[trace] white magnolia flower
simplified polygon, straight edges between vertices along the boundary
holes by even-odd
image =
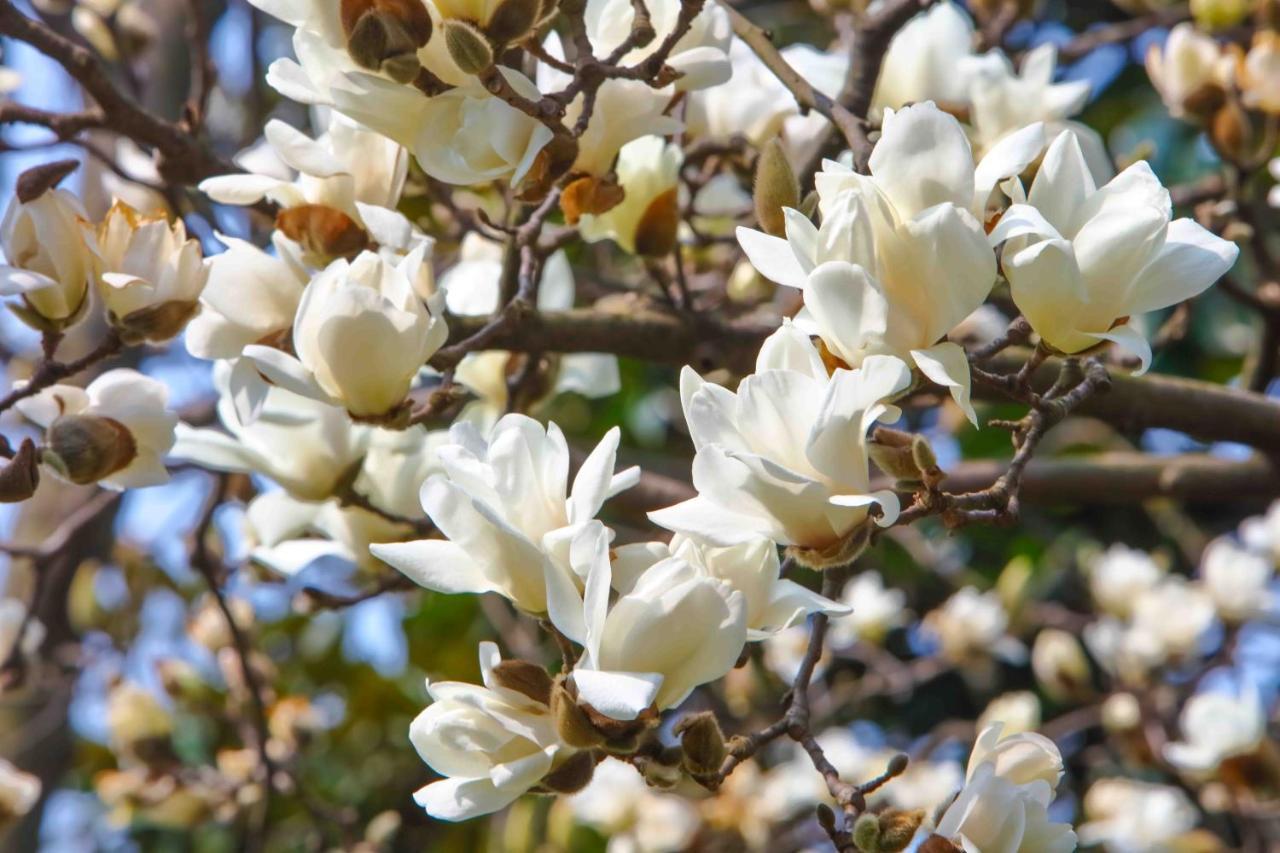
[[[1135,601],[1132,617],[1132,626],[1134,630],[1151,638],[1167,657],[1175,659],[1185,658],[1196,651],[1203,635],[1214,624],[1215,612],[1213,602],[1202,588],[1179,577],[1169,577],[1151,589],[1140,594]],[[1169,619],[1171,613],[1179,614],[1177,619]]]
[[[1177,787],[1123,778],[1103,778],[1093,783],[1086,792],[1083,803],[1086,820],[1079,828],[1079,840],[1083,845],[1100,847],[1109,853],[1154,853],[1158,851],[1178,849],[1177,838],[1194,829],[1199,819],[1199,812],[1186,793]]]
[[[1167,655],[1160,638],[1113,617],[1107,616],[1084,627],[1083,638],[1092,656],[1105,672],[1124,683],[1138,685],[1146,682],[1150,673],[1166,661]]]
[[[1069,824],[1051,822],[1047,811],[1063,768],[1061,757],[1053,743],[1037,735],[1016,735],[1001,741],[999,737],[1000,726],[996,725],[982,732],[969,763],[965,786],[939,820],[936,833],[962,845],[965,850],[986,853],[1067,853],[1076,849],[1077,839]]]
[[[886,588],[880,573],[873,571],[865,571],[858,574],[845,585],[840,601],[851,610],[850,614],[832,620],[829,632],[833,645],[837,647],[850,646],[859,640],[879,644],[889,631],[902,625],[906,619],[905,592],[894,588]]]
[[[697,90],[722,84],[730,80],[731,68],[728,56],[732,32],[728,14],[716,4],[706,4],[694,19],[685,34],[677,41],[665,63],[682,74],[675,84],[677,91]],[[628,0],[587,0],[584,19],[596,56],[609,56],[630,37],[636,9]],[[623,56],[623,64],[635,64],[649,57],[675,28],[682,9],[680,0],[654,0],[645,4],[656,37],[644,47],[635,48]]]
[[[973,587],[965,587],[954,594],[940,607],[926,614],[923,621],[924,630],[937,640],[941,655],[953,663],[960,664],[982,659],[992,654],[1010,660],[1017,660],[1025,655],[1025,650],[1018,641],[1007,635],[1008,615],[996,591],[992,590],[982,593]]]
[[[102,373],[85,388],[57,384],[15,404],[23,415],[45,429],[45,451],[41,459],[61,477],[78,485],[96,482],[109,489],[122,490],[166,483],[169,477],[162,460],[173,445],[178,416],[167,408],[168,390],[164,384],[135,370],[120,368]]]
[[[23,306],[14,310],[20,318],[38,328],[48,324],[57,327],[69,325],[80,318],[87,303],[87,294],[94,270],[94,257],[88,241],[87,216],[78,198],[65,190],[52,189],[23,204],[15,194],[0,225],[0,243],[7,265],[0,267],[0,296],[22,296]]]
[[[147,217],[117,200],[98,228],[96,246],[99,268],[100,292],[112,322],[131,335],[153,341],[164,341],[179,333],[199,307],[198,301],[209,275],[209,263],[203,260],[199,241],[188,237],[181,218],[170,224],[165,214]]]
[[[1015,303],[1044,342],[1065,353],[1074,353],[1110,341],[1140,357],[1144,372],[1151,359],[1150,346],[1131,317],[1174,305],[1198,295],[1231,268],[1238,255],[1238,246],[1217,237],[1190,219],[1173,220],[1170,196],[1145,161],[1134,164],[1103,187],[1097,188],[1073,132],[1060,133],[1045,155],[1026,202],[1009,208],[991,235],[993,245],[1005,243],[1002,260]]]
[[[837,547],[854,528],[865,521],[872,503],[881,506],[880,525],[892,524],[900,507],[892,491],[870,492],[865,445],[866,432],[877,419],[895,420],[898,411],[886,401],[907,388],[910,378],[906,365],[893,357],[869,356],[859,370],[839,369],[829,376],[814,343],[788,322],[765,341],[758,356],[755,373],[742,381],[736,393],[706,382],[687,366],[681,374],[681,401],[696,451],[691,477],[699,495],[676,506],[650,513],[650,519],[661,526],[719,546],[739,544],[763,535],[781,543],[815,550]]]
[[[1274,501],[1264,515],[1247,519],[1241,523],[1239,530],[1242,542],[1252,551],[1272,557],[1275,563],[1280,564],[1280,501]]]
[[[1032,732],[1040,726],[1042,719],[1040,700],[1032,690],[1006,692],[990,701],[977,720],[977,729],[982,732],[994,724],[1003,725],[1002,732],[1005,736],[1026,732]]]
[[[428,308],[412,286],[425,259],[426,246],[421,246],[395,265],[378,255],[366,251],[350,262],[339,259],[314,278],[303,292],[293,326],[292,344],[296,357],[274,348],[257,344],[246,347],[244,352],[272,382],[304,396],[346,408],[353,416],[375,418],[393,415],[404,403],[411,384],[428,359],[447,340],[442,294],[433,297]]]
[[[1140,594],[1155,587],[1164,576],[1166,570],[1146,552],[1131,548],[1121,543],[1115,543],[1109,549],[1092,560],[1087,567],[1090,590],[1094,601],[1106,612],[1121,618],[1127,618],[1131,613],[1135,602]]]
[[[1272,30],[1259,29],[1255,34],[1251,47],[1239,67],[1239,82],[1244,103],[1249,107],[1273,114],[1280,113],[1280,34]]]
[[[0,598],[0,660],[9,660],[17,645],[19,655],[29,657],[35,654],[44,638],[46,630],[38,619],[27,619],[27,605],[15,598]]]
[[[777,283],[804,289],[805,307],[796,321],[807,331],[819,335],[834,355],[854,367],[871,354],[890,354],[915,364],[928,378],[948,388],[971,420],[977,421],[969,400],[970,378],[967,358],[960,345],[944,340],[949,332],[984,302],[996,280],[996,262],[983,226],[987,201],[998,182],[1022,171],[1038,155],[1043,143],[1043,128],[1037,124],[1003,140],[975,168],[970,145],[958,121],[928,102],[885,115],[882,134],[871,156],[869,178],[830,160],[816,178],[823,220],[819,229],[798,211],[786,209],[786,239],[739,227],[738,239],[757,271]]]
[[[608,758],[597,766],[591,782],[582,790],[566,799],[576,821],[595,828],[609,838],[607,853],[673,853],[687,848],[702,823],[694,804],[683,796],[659,792],[649,786],[637,770],[620,760]]]
[[[271,388],[265,397],[259,417],[252,423],[242,423],[237,415],[234,402],[228,392],[228,369],[215,370],[215,383],[221,393],[217,408],[220,419],[227,432],[180,425],[172,456],[215,470],[260,474],[273,480],[299,500],[318,502],[333,496],[365,451],[369,429],[354,424],[343,410],[292,393],[282,388]]]
[[[972,55],[975,32],[972,21],[956,3],[941,2],[911,19],[892,39],[882,65],[873,100],[873,113],[877,114],[884,109],[899,109],[908,104],[930,101],[959,105],[967,104],[969,94],[969,79],[962,71],[965,59]]]
[[[318,502],[301,501],[281,489],[260,493],[246,507],[246,526],[253,545],[249,559],[286,576],[295,575],[321,558],[336,558],[364,569],[375,570],[380,566],[368,551],[371,544],[404,540],[414,532],[410,525],[393,521],[381,514],[360,507],[344,506],[337,499]]]
[[[1216,692],[1200,692],[1186,702],[1178,722],[1184,741],[1167,743],[1164,748],[1164,757],[1177,768],[1193,774],[1204,775],[1215,773],[1222,762],[1230,758],[1254,753],[1266,738],[1267,714],[1255,689],[1249,688],[1239,695]]]
[[[1031,653],[1032,670],[1040,686],[1048,695],[1061,701],[1071,697],[1077,697],[1090,688],[1090,668],[1079,640],[1073,633],[1055,628],[1043,628],[1036,636]]]
[[[7,824],[27,814],[39,800],[42,788],[42,784],[39,778],[21,770],[6,760],[0,758],[0,829],[5,828]]]
[[[578,224],[582,238],[590,242],[611,238],[628,253],[644,255],[662,255],[673,249],[679,218],[679,172],[684,157],[679,146],[665,142],[662,137],[650,135],[628,142],[619,152],[616,170],[619,183],[626,195],[619,204],[601,214],[584,214]]]
[[[500,685],[493,674],[501,659],[495,643],[480,644],[480,659],[484,686],[455,682],[429,682],[427,688],[433,702],[412,721],[409,737],[422,759],[445,779],[426,785],[414,794],[415,801],[436,819],[456,821],[489,814],[505,807],[530,789],[574,751],[560,742],[547,704]]]
[[[653,706],[660,711],[680,705],[695,687],[722,677],[735,665],[747,640],[746,597],[726,582],[699,572],[680,558],[664,558],[651,565],[610,605],[613,578],[609,550],[610,531],[597,521],[576,535],[571,548],[572,572],[554,569],[546,572],[546,589],[550,618],[558,630],[585,649],[573,669],[572,679],[580,701],[617,720],[632,721]],[[585,576],[587,583],[580,594],[572,575]]]
[[[1181,118],[1189,117],[1188,106],[1194,108],[1194,99],[1211,88],[1222,86],[1230,76],[1229,60],[1216,40],[1200,32],[1192,22],[1184,22],[1173,28],[1163,46],[1154,44],[1149,47],[1146,57],[1146,68],[1151,81],[1172,115]]]
[[[698,574],[724,581],[744,595],[749,641],[758,641],[774,635],[814,613],[822,612],[834,617],[847,616],[851,609],[847,606],[830,600],[791,580],[780,577],[781,563],[773,540],[760,538],[728,547],[707,545],[677,533],[669,544],[653,542],[622,546],[616,549],[613,570],[613,587],[623,593],[630,590],[648,568],[660,560],[673,557],[686,561]]]
[[[1202,555],[1200,570],[1202,583],[1222,619],[1230,623],[1239,623],[1266,612],[1270,608],[1273,596],[1269,588],[1275,573],[1275,563],[1270,555],[1263,555],[1238,546],[1233,540],[1223,538],[1211,542]]]
[[[569,546],[574,534],[595,517],[605,500],[638,482],[639,468],[613,473],[620,433],[616,427],[609,431],[582,465],[568,489],[569,450],[562,432],[553,422],[544,427],[524,415],[510,414],[497,421],[487,442],[472,423],[455,423],[450,432],[452,442],[436,449],[444,474],[429,477],[421,489],[422,507],[446,538],[374,546],[371,552],[426,588],[449,593],[498,592],[529,613],[547,613],[546,573],[567,567]]]

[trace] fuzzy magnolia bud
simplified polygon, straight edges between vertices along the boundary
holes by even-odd
[[[909,811],[890,809],[878,814],[879,834],[877,850],[881,853],[897,853],[909,845],[925,818],[925,810],[915,810]]]
[[[785,236],[785,216],[782,208],[798,208],[800,204],[800,186],[780,142],[775,138],[765,145],[757,160],[753,200],[757,220],[764,231],[774,236],[781,237]]]
[[[550,705],[553,687],[553,682],[549,674],[541,666],[522,660],[503,660],[493,667],[491,674],[496,683],[502,687],[519,693],[535,701]]]
[[[565,685],[561,682],[553,684],[549,705],[560,739],[567,745],[583,749],[588,749],[601,746],[604,740],[600,732],[593,726],[586,713],[578,704]]]
[[[542,18],[544,4],[538,0],[504,0],[492,13],[485,27],[485,32],[494,43],[501,45],[517,43],[530,35]]]
[[[24,501],[33,495],[39,483],[38,456],[35,445],[30,439],[24,439],[19,448],[10,461],[0,471],[0,503],[12,503]]]
[[[461,71],[470,74],[478,74],[492,66],[494,59],[494,50],[487,37],[473,25],[465,21],[449,19],[444,22],[445,43],[450,56]]]
[[[92,415],[64,415],[53,421],[46,433],[46,446],[43,452],[43,461],[72,483],[83,485],[94,483],[128,466],[137,455],[137,447],[133,436],[125,426],[114,419]]]
[[[592,779],[597,761],[594,753],[588,751],[582,751],[576,753],[558,767],[542,778],[540,785],[550,791],[562,794],[571,794],[582,790]]]
[[[19,202],[28,204],[34,201],[46,192],[55,188],[65,178],[79,166],[79,160],[68,159],[42,164],[26,170],[18,176],[15,186],[15,194]]]
[[[624,190],[615,182],[588,175],[575,179],[565,186],[560,195],[560,206],[567,224],[575,226],[583,214],[598,215],[604,213],[620,204],[625,196]]]
[[[431,18],[424,4],[418,0],[341,0],[340,17],[347,40],[348,52],[356,63],[365,68],[382,71],[398,82],[405,83],[411,82],[419,72],[421,66],[415,53],[429,42],[432,31]]]
[[[277,215],[276,226],[283,234],[298,243],[305,251],[326,261],[334,259],[352,257],[369,246],[369,237],[362,227],[344,212],[328,206],[315,204],[303,204],[283,210]]]
[[[695,777],[717,772],[727,756],[727,750],[724,737],[715,715],[709,711],[685,716],[675,726],[674,731],[680,738],[685,769]]]
[[[915,448],[917,436],[901,431],[883,427],[877,427],[867,443],[868,454],[877,467],[900,482],[908,485],[922,483],[925,475],[917,461],[917,453]],[[920,451],[919,455],[926,463],[932,455],[931,449]],[[927,446],[928,441],[920,440]],[[937,467],[935,462],[931,467]]]
[[[880,824],[877,816],[870,813],[862,813],[855,822],[853,832],[853,840],[858,849],[864,853],[880,853]]]
[[[844,537],[833,544],[824,548],[805,548],[797,546],[787,547],[786,554],[802,566],[815,571],[823,571],[848,565],[865,551],[870,542],[872,528],[874,523],[869,519],[851,529]]]

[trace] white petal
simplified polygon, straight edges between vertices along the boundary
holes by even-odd
[[[971,378],[968,359],[964,350],[957,344],[947,341],[923,350],[911,350],[911,356],[924,375],[934,382],[949,389],[954,400],[961,408],[970,422],[977,426],[977,417],[970,400]]]
[[[398,570],[420,586],[447,594],[468,593],[481,593],[497,591],[497,587],[486,577],[464,549],[452,542],[441,540],[421,540],[413,542],[372,544],[369,549],[372,554]]]
[[[634,720],[652,704],[663,681],[663,675],[656,673],[622,673],[575,669],[572,676],[580,698],[601,713],[616,720],[625,721]]]
[[[1141,376],[1149,369],[1152,359],[1152,352],[1149,343],[1143,333],[1131,324],[1126,324],[1114,328],[1106,333],[1091,334],[1087,336],[1100,340],[1110,341],[1122,349],[1140,358],[1140,367],[1133,375]]]
[[[788,241],[780,238],[740,226],[736,232],[738,240],[748,259],[761,275],[778,284],[802,289],[805,283],[806,272]]]

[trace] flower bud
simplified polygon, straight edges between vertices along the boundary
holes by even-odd
[[[909,811],[890,809],[878,814],[879,836],[877,849],[883,853],[898,853],[910,844],[925,817],[925,810],[913,810]]]
[[[853,840],[858,849],[864,853],[880,853],[880,826],[878,818],[875,814],[864,813],[859,816],[854,825],[853,834]]]
[[[132,435],[126,427],[115,419],[92,415],[65,415],[56,419],[47,430],[42,460],[70,482],[81,485],[94,483],[128,466],[137,455],[137,447]]]
[[[323,264],[332,259],[353,257],[369,245],[369,238],[363,228],[344,212],[325,205],[313,204],[303,204],[283,210],[277,215],[276,226],[283,234],[299,244],[304,251],[316,257]]]
[[[1210,31],[1224,29],[1238,25],[1248,16],[1251,10],[1251,0],[1190,0],[1190,10],[1197,24],[1202,28]]]
[[[679,721],[674,728],[674,733],[680,736],[684,767],[694,777],[716,773],[727,756],[727,750],[723,734],[715,715],[711,712],[702,712],[686,716]]]
[[[1247,162],[1257,155],[1259,147],[1259,129],[1254,116],[1250,114],[1236,98],[1230,98],[1214,113],[1209,126],[1209,137],[1215,149],[1225,160],[1235,163]]]
[[[491,676],[499,686],[519,693],[537,702],[550,705],[553,687],[553,681],[544,668],[536,664],[521,660],[502,660],[491,669]]]
[[[504,0],[492,13],[485,27],[485,32],[495,44],[504,45],[518,43],[531,34],[535,27],[543,18],[543,4],[538,0]]]
[[[962,853],[961,849],[947,839],[939,835],[935,834],[928,837],[918,849],[918,853]]]
[[[461,71],[470,74],[478,74],[492,66],[494,59],[493,48],[486,36],[473,25],[465,21],[449,19],[444,22],[445,43],[450,56]]]
[[[170,340],[182,331],[201,309],[199,301],[179,301],[175,300],[161,303],[129,314],[122,318],[114,318],[113,322],[127,343],[140,343],[144,341],[163,342]]]
[[[1113,735],[1136,730],[1142,724],[1142,711],[1139,701],[1132,693],[1122,692],[1110,695],[1103,703],[1101,707],[1101,720],[1104,728]]]
[[[432,22],[425,6],[418,0],[342,0],[340,14],[349,54],[360,67],[383,72],[399,83],[409,83],[416,77],[421,67],[416,55],[418,50],[428,43],[432,30]]]
[[[20,203],[29,204],[56,187],[65,178],[79,166],[79,160],[68,159],[38,165],[26,170],[19,175],[15,185],[15,195]]]
[[[923,480],[923,473],[917,461],[914,447],[917,436],[901,431],[884,427],[877,427],[868,440],[867,445],[868,454],[873,462],[885,473],[905,485],[920,484]],[[933,455],[930,450],[927,454],[922,453],[926,458]]]
[[[592,724],[583,710],[577,703],[562,681],[553,685],[549,705],[560,739],[567,745],[584,749],[594,748],[603,744],[604,739]]]
[[[1032,669],[1041,686],[1047,694],[1059,701],[1082,698],[1090,692],[1090,669],[1082,648],[1075,636],[1063,630],[1050,628],[1040,631],[1036,638],[1031,655]]]
[[[575,226],[583,214],[598,215],[615,207],[623,201],[625,193],[618,184],[606,178],[599,178],[588,175],[573,180],[563,188],[560,197],[560,206],[567,224]]]
[[[655,257],[660,257],[671,253],[675,249],[679,219],[678,193],[676,188],[672,188],[655,197],[648,205],[636,226],[635,237],[636,254]]]
[[[595,754],[589,751],[582,751],[576,753],[541,779],[541,786],[553,792],[563,794],[573,794],[583,789],[592,779],[597,761]]]
[[[33,495],[39,483],[38,455],[34,444],[29,438],[23,440],[18,450],[0,472],[0,503],[13,503],[26,500]]]
[[[757,160],[753,198],[755,213],[762,230],[776,237],[783,237],[785,233],[785,221],[784,208],[798,208],[800,204],[800,186],[780,142],[775,138],[765,145]]]
[[[874,522],[867,518],[851,530],[841,539],[826,548],[805,548],[797,546],[790,546],[785,553],[803,567],[816,571],[823,571],[848,565],[860,556],[870,543],[871,532]]]

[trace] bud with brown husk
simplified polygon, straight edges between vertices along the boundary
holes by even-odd
[[[297,243],[323,267],[336,258],[352,258],[370,245],[368,233],[347,214],[335,208],[317,204],[304,204],[285,209],[276,216],[276,228],[289,238]]]
[[[886,474],[894,478],[900,485],[912,487],[923,485],[934,486],[941,482],[943,475],[937,464],[932,448],[923,436],[883,427],[876,427],[867,443],[868,453],[873,462]]]
[[[112,315],[109,319],[119,332],[124,343],[132,345],[146,341],[157,343],[168,341],[180,333],[200,310],[200,303],[196,301],[178,301],[174,300],[157,304],[131,313],[122,318],[118,318]]]
[[[803,567],[816,571],[823,571],[848,565],[864,552],[870,543],[871,533],[875,522],[870,518],[866,518],[837,541],[823,548],[807,548],[799,546],[791,546],[786,549],[786,556],[793,559]]]
[[[723,733],[715,716],[712,712],[707,711],[685,716],[674,727],[674,733],[680,737],[683,767],[695,779],[717,773],[728,753]]]
[[[564,743],[582,749],[601,748],[613,754],[629,755],[637,749],[641,736],[658,722],[658,714],[652,707],[631,720],[618,720],[601,713],[589,704],[578,700],[572,680],[560,675],[554,680],[549,705],[559,736]]]
[[[541,779],[540,787],[554,793],[565,794],[573,794],[583,789],[591,781],[598,759],[596,753],[589,751],[582,751],[576,753]]]
[[[527,661],[513,659],[500,661],[491,671],[491,676],[498,685],[504,688],[521,694],[533,700],[550,706],[552,700],[553,682],[550,676],[543,667]]]
[[[536,155],[530,168],[520,183],[516,199],[526,203],[539,203],[546,198],[551,189],[572,167],[578,156],[579,146],[577,139],[566,133],[557,133]]]
[[[64,415],[54,420],[47,430],[41,459],[67,481],[81,485],[92,484],[127,467],[137,455],[137,447],[133,436],[123,424],[113,419],[94,415]]]
[[[607,212],[622,202],[625,196],[624,190],[612,178],[598,178],[589,174],[575,179],[568,183],[560,193],[560,206],[567,224],[576,225],[583,214],[598,215]]]
[[[1266,156],[1269,140],[1263,117],[1245,108],[1237,95],[1231,94],[1213,115],[1208,128],[1208,136],[1218,154],[1225,160],[1234,164],[1250,168]]]
[[[39,474],[38,455],[35,445],[30,438],[23,440],[18,450],[0,472],[0,503],[14,503],[24,501],[33,495],[39,483]]]
[[[676,188],[672,188],[657,196],[650,202],[637,224],[634,237],[635,252],[642,256],[661,257],[669,254],[675,249],[679,222],[678,192]]]
[[[784,208],[799,208],[801,200],[799,183],[779,140],[775,137],[763,147],[757,160],[753,196],[753,203],[758,223],[765,232],[777,237],[785,236],[785,219]]]
[[[578,704],[562,678],[557,678],[553,684],[549,705],[560,739],[567,745],[582,749],[588,749],[603,746],[604,738],[592,724],[586,713]]]
[[[341,0],[340,18],[347,41],[348,52],[357,65],[375,71],[381,71],[400,83],[412,83],[421,68],[416,52],[428,43],[432,32],[431,18],[422,0]]]
[[[443,23],[446,48],[451,58],[461,71],[468,74],[479,74],[493,65],[495,55],[493,47],[486,35],[470,22],[450,19]]]
[[[944,837],[936,834],[928,837],[918,849],[918,853],[962,853],[961,849]]]

